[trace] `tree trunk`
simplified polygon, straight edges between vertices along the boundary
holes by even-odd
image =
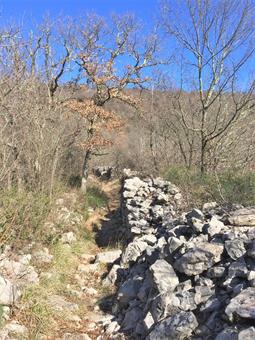
[[[86,193],[87,189],[87,182],[89,166],[89,162],[91,155],[91,151],[89,150],[87,150],[85,154],[84,159],[82,170],[81,190],[84,193]]]
[[[59,151],[57,146],[55,153],[52,165],[51,173],[50,186],[50,201],[51,201],[53,196],[54,182],[56,172],[57,168],[58,160],[58,155]]]
[[[201,150],[200,167],[200,171],[202,175],[206,173],[207,172],[206,165],[206,150],[207,152],[206,148],[207,142],[204,138],[202,138],[201,145]]]

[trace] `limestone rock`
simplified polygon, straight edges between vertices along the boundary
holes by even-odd
[[[208,243],[204,242],[204,243],[199,244],[192,249],[188,250],[185,254],[175,261],[174,266],[179,272],[182,272],[188,275],[196,275],[201,273],[220,261],[221,255],[223,252],[223,246],[219,244]]]
[[[232,214],[228,219],[230,224],[242,226],[255,226],[255,208],[244,208],[235,211]]]
[[[71,232],[64,233],[61,238],[61,242],[65,244],[65,243],[70,244],[74,243],[75,241],[76,243],[76,237],[74,233],[70,231]]]
[[[245,254],[246,253],[246,249],[245,249],[243,241],[239,239],[233,239],[235,240],[231,240],[225,241],[225,248],[228,254],[231,258],[235,260],[239,258]]]
[[[9,257],[5,257],[0,263],[0,268],[1,272],[13,282],[17,282],[17,284],[22,285],[27,285],[27,283],[37,283],[39,282],[39,278],[38,274],[33,266],[29,265],[29,261],[30,261],[31,255],[29,254],[30,256],[23,256],[19,258],[16,260],[14,260]]]
[[[255,338],[255,327],[251,327],[247,328],[239,332],[238,336],[238,340],[254,340]]]
[[[218,203],[217,205],[217,202],[213,201],[215,202],[208,202],[204,204],[203,203],[203,207],[202,210],[204,211],[208,211],[213,209],[217,207]]]
[[[179,238],[175,237],[170,237],[168,240],[169,250],[170,254],[171,254],[179,248],[183,246],[182,245],[185,243]]]
[[[120,256],[122,252],[120,251],[122,250],[112,250],[114,251],[110,251],[99,253],[97,254],[95,259],[95,263],[102,263],[107,264],[114,263]]]
[[[8,279],[6,279],[2,276],[0,276],[0,304],[5,305],[12,305],[16,303],[18,299],[19,295],[19,294],[15,285],[11,283]]]
[[[204,215],[202,211],[198,209],[194,209],[192,210],[188,213],[186,215],[187,221],[191,221],[193,219],[191,218],[195,218],[198,219],[202,221],[204,219]]]
[[[195,315],[191,312],[181,312],[169,317],[168,317],[155,326],[151,333],[146,337],[146,340],[171,340],[173,339],[178,340],[182,340],[187,339],[191,337],[192,333],[198,325]]]
[[[214,216],[213,216],[210,221],[206,224],[205,224],[203,228],[206,232],[207,233],[211,236],[213,236],[221,232],[221,231],[224,227],[224,223],[220,221]]]
[[[118,278],[118,273],[119,269],[121,272],[120,266],[116,264],[114,264],[110,271],[107,275],[103,281],[103,285],[108,286],[116,285],[114,284],[117,282]]]
[[[230,265],[228,269],[228,277],[230,278],[239,277],[246,278],[248,273],[248,269],[247,268],[246,263],[243,257],[240,258],[232,263]]]
[[[137,260],[137,258],[141,256],[143,252],[148,246],[149,245],[145,242],[141,241],[133,241],[135,242],[130,243],[124,251],[122,255],[121,262],[123,265],[130,263],[128,262],[133,262]]]
[[[228,316],[231,321],[233,321],[234,315],[237,315],[242,318],[255,320],[255,288],[253,287],[249,287],[243,291],[231,300],[227,307],[226,306],[225,312]]]
[[[150,268],[151,273],[152,271],[153,279],[158,290],[161,294],[167,291],[173,291],[176,286],[178,285],[179,281],[179,280],[172,266],[166,261],[162,259],[163,260],[158,259]]]
[[[18,322],[14,320],[4,326],[4,330],[6,330],[7,331],[9,336],[14,337],[12,336],[16,336],[19,338],[26,339],[28,336],[28,330],[25,326],[18,323]]]
[[[208,269],[207,273],[208,277],[213,278],[219,278],[223,277],[226,271],[226,268],[223,266],[215,266],[213,267]]]

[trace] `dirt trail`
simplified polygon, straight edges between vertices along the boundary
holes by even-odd
[[[96,254],[109,250],[110,247],[118,245],[118,241],[116,238],[116,229],[119,225],[120,221],[119,210],[119,181],[112,181],[105,183],[101,183],[100,187],[109,199],[107,208],[100,208],[95,210],[85,223],[85,229],[95,232],[95,243],[93,247],[84,252],[78,259],[79,265],[73,273],[73,279],[74,287],[77,283],[81,283],[84,288],[82,293],[79,297],[79,306],[81,305],[84,312],[83,316],[79,322],[67,322],[61,324],[61,320],[56,320],[58,330],[54,335],[47,338],[47,340],[53,340],[63,339],[63,334],[70,333],[70,340],[74,340],[71,335],[76,335],[78,340],[79,334],[87,334],[93,340],[102,335],[103,339],[110,339],[107,335],[102,334],[103,329],[100,322],[105,319],[105,316],[98,306],[98,302],[105,296],[113,292],[108,291],[102,286],[101,281],[102,276],[107,270],[106,266],[101,264],[98,265],[93,263],[94,258]]]
[[[102,263],[95,263],[95,256],[101,252],[107,251],[118,246],[118,236],[117,229],[121,224],[119,209],[119,181],[111,181],[106,183],[96,182],[96,186],[108,196],[108,206],[90,211],[91,215],[85,222],[82,218],[76,228],[69,221],[65,230],[76,238],[72,241],[64,242],[60,239],[48,247],[46,254],[42,244],[36,244],[37,250],[44,251],[43,259],[50,257],[49,262],[32,262],[35,273],[40,279],[33,284],[27,285],[19,305],[13,308],[11,317],[7,321],[13,321],[25,326],[25,332],[20,335],[15,334],[11,338],[0,335],[0,339],[49,340],[79,340],[88,339],[95,340],[101,335],[101,340],[110,339],[103,331],[102,323],[109,317],[99,307],[104,299],[114,292],[102,285],[102,277],[107,271],[107,265]],[[79,198],[79,192],[69,192],[62,195],[58,200],[57,209],[69,218],[73,218],[73,213],[77,217],[74,204]],[[53,209],[49,216],[52,222],[50,226],[54,229],[54,219],[58,218],[58,211]],[[59,236],[63,236],[61,223],[57,224]]]

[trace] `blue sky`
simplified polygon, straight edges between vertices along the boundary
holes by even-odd
[[[0,0],[0,8],[2,15],[0,25],[4,25],[8,21],[22,23],[23,29],[28,31],[41,21],[46,14],[48,14],[54,18],[60,15],[78,17],[88,12],[94,12],[105,17],[109,16],[112,13],[116,13],[120,14],[129,12],[134,14],[143,21],[145,27],[149,28],[154,26],[155,20],[159,11],[159,6],[160,0]],[[179,81],[179,70],[175,67],[170,68],[169,66],[167,69],[171,74],[171,78]],[[174,51],[178,60],[179,56],[178,50],[173,48],[169,43],[163,54],[168,54]],[[180,5],[181,12],[185,19],[185,14],[182,1],[173,0],[171,3]],[[248,71],[248,67],[242,70],[243,80],[246,83]],[[252,69],[254,71],[254,66],[252,61]]]
[[[148,24],[151,22],[158,6],[158,0],[0,0],[0,7],[2,11],[2,18],[4,22],[11,19],[17,21],[21,20],[29,27],[31,19],[36,22],[40,21],[45,14],[48,13],[54,17],[60,14],[64,15],[77,16],[81,15],[83,13],[93,11],[101,15],[107,16],[113,12],[118,13],[123,13],[130,12],[134,13]]]
[[[0,0],[0,9],[2,13],[2,18],[0,25],[5,25],[5,23],[14,22],[22,25],[24,32],[28,32],[32,28],[34,29],[35,25],[41,22],[46,14],[53,18],[60,16],[66,16],[77,17],[82,16],[83,13],[94,12],[105,17],[115,13],[121,14],[129,12],[130,13],[134,13],[138,18],[142,20],[144,28],[148,28],[154,26],[159,5],[159,0]],[[70,74],[63,77],[69,79]]]

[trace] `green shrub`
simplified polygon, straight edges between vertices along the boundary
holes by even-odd
[[[93,187],[89,187],[86,194],[87,205],[90,207],[95,208],[100,208],[106,206],[107,206],[108,200],[108,196],[101,190],[98,187],[94,186]]]
[[[226,202],[231,203],[238,203],[246,206],[251,205],[255,205],[255,173],[251,172],[225,171],[214,174],[210,173],[203,175],[196,169],[187,170],[185,167],[175,166],[168,169],[165,175],[165,178],[180,187],[184,195],[184,197],[188,206],[200,206],[207,201],[214,200],[220,203]]]

